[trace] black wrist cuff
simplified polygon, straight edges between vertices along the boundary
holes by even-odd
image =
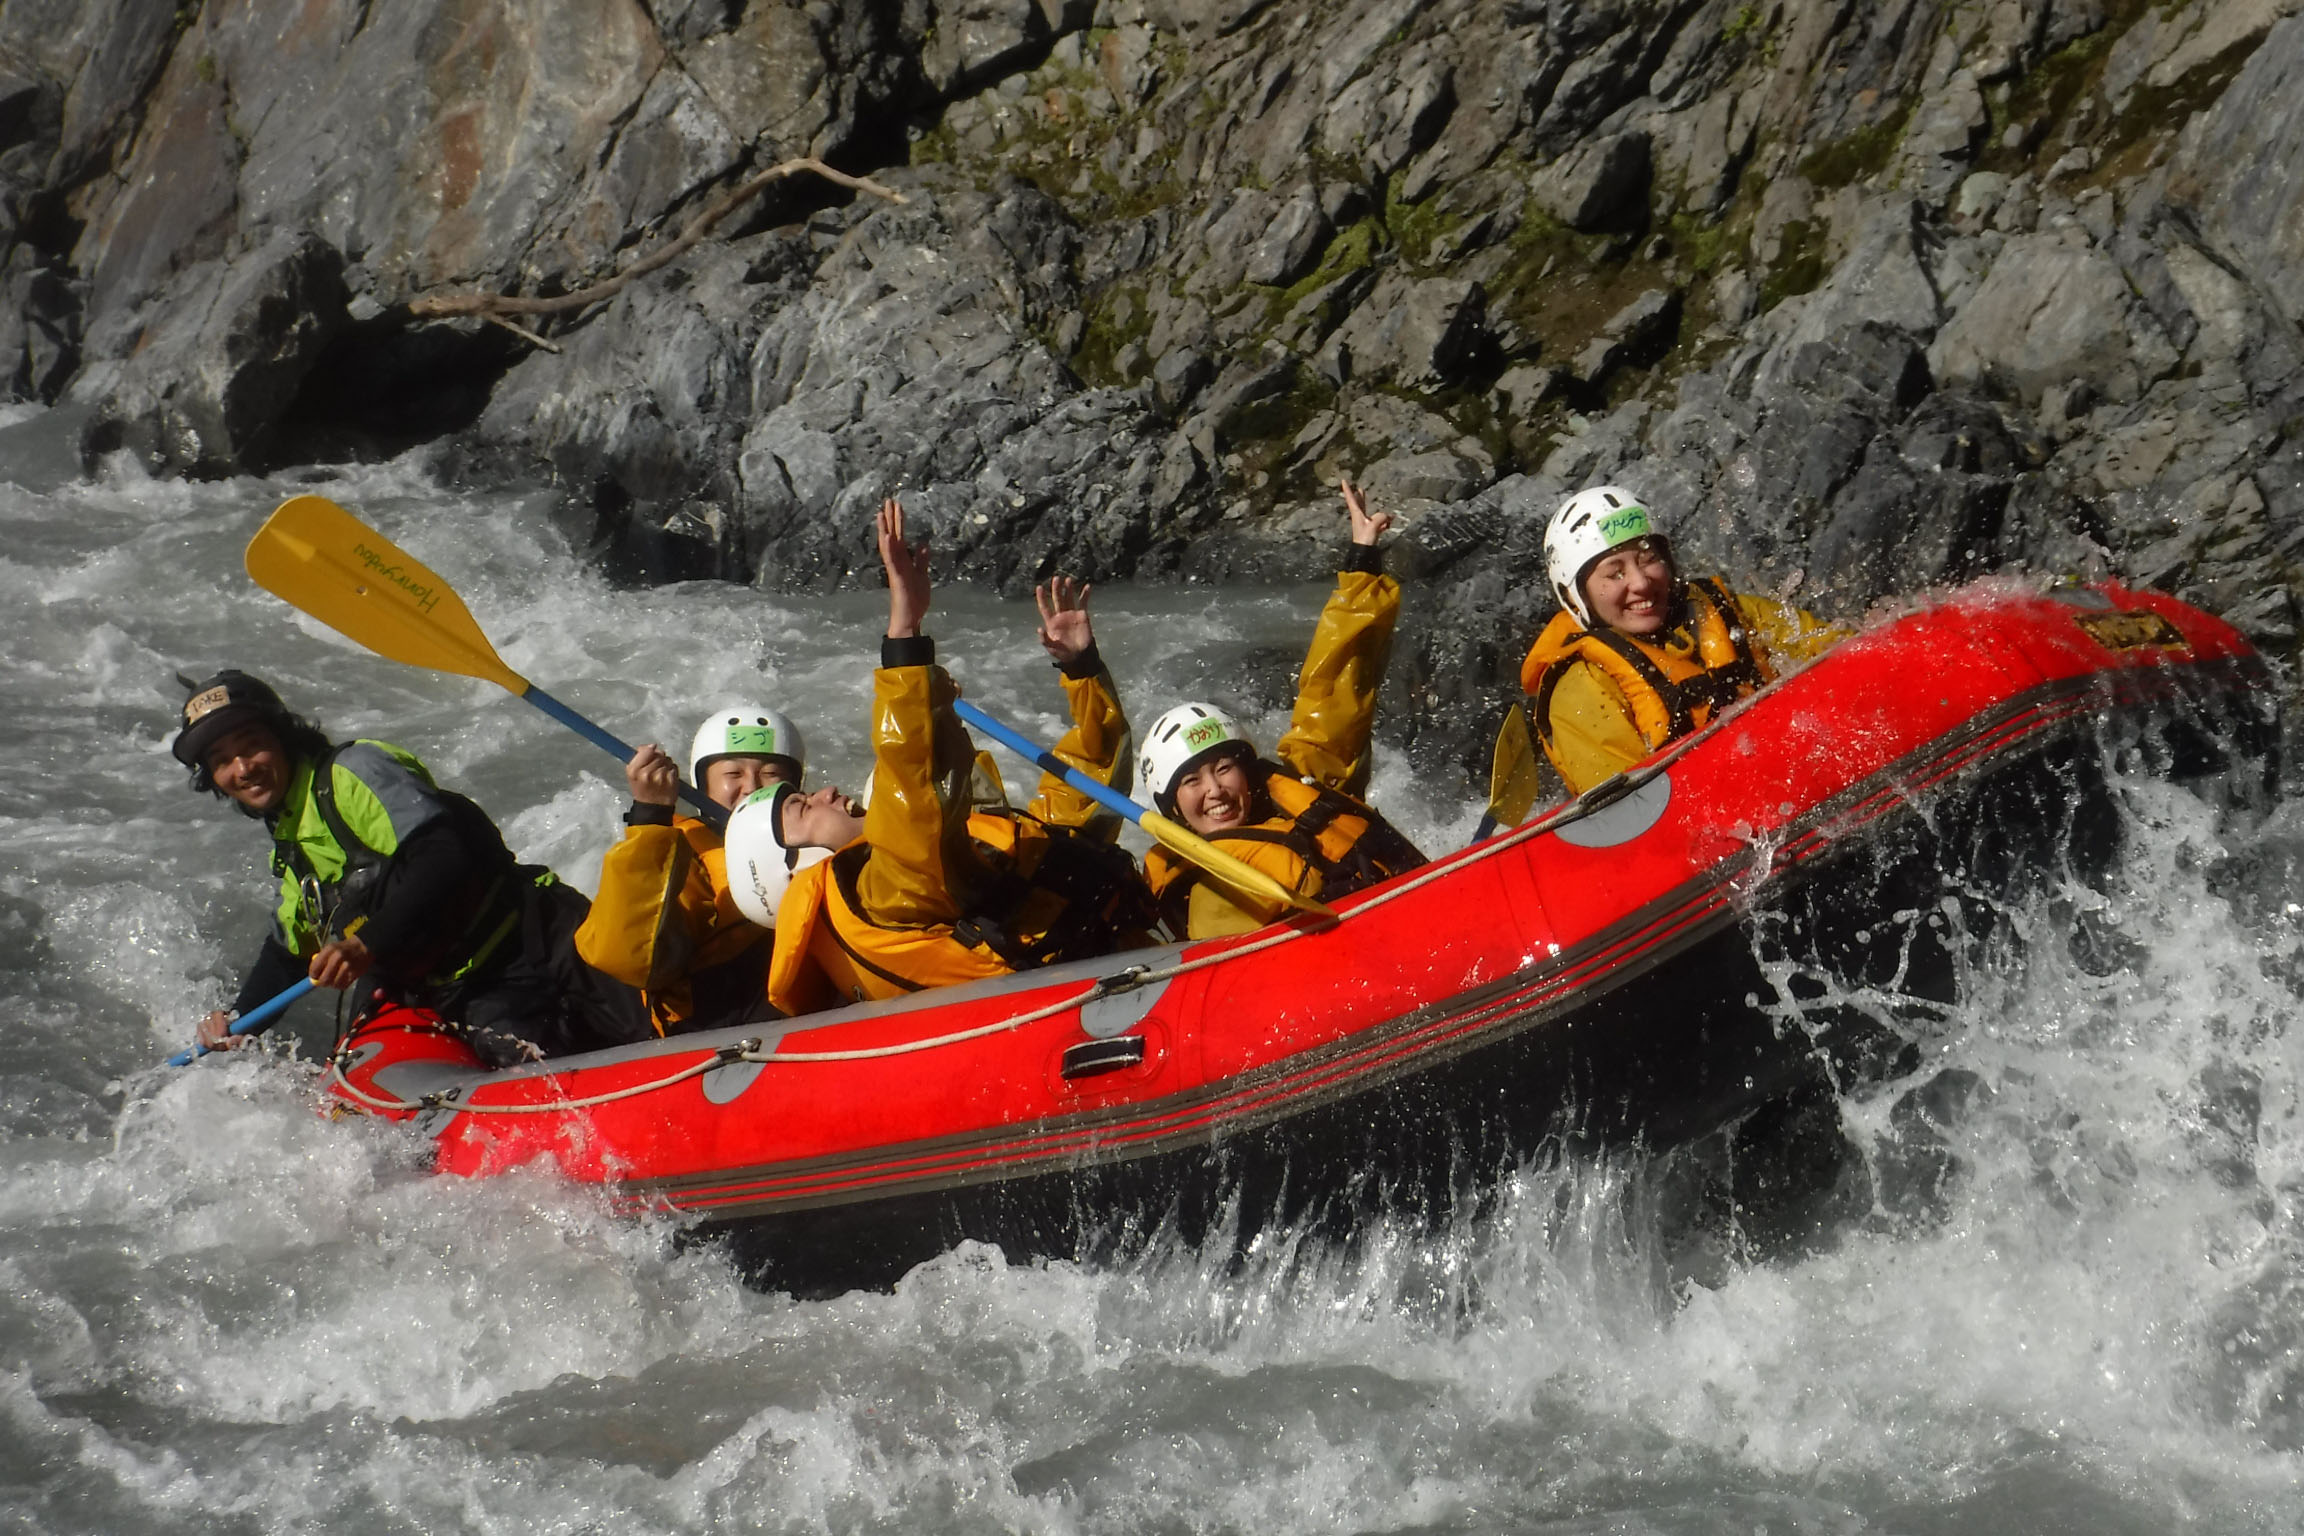
[[[1105,669],[1097,645],[1092,641],[1080,654],[1067,663],[1057,663],[1060,673],[1068,679],[1081,680],[1095,677]]]
[[[634,802],[622,818],[627,826],[669,826],[674,823],[675,815],[674,808],[655,804]]]
[[[1355,543],[1348,546],[1345,557],[1340,567],[1341,571],[1375,574],[1382,574],[1384,566],[1382,549],[1375,545],[1364,545]]]
[[[884,669],[933,665],[935,658],[934,642],[928,635],[906,637],[883,637],[881,649],[881,665]]]

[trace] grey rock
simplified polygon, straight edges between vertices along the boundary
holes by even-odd
[[[2135,299],[2119,266],[2077,230],[2011,237],[1983,284],[1939,334],[1929,356],[1936,375],[1947,382],[1989,384],[2034,405],[2049,386],[2084,378],[2111,401],[2136,400],[2151,382],[2173,370],[2180,358],[2160,326]]]
[[[1579,354],[1572,367],[1575,375],[1590,385],[1599,384],[1620,367],[1652,362],[1670,346],[1677,333],[1683,300],[1677,290],[1656,289],[1647,291],[1609,319],[1598,336]]]
[[[1286,286],[1309,273],[1333,232],[1314,189],[1306,185],[1284,201],[1256,240],[1246,260],[1243,277],[1247,282],[1271,286]]]
[[[1346,377],[1366,381],[1389,381],[1408,389],[1434,389],[1460,378],[1475,361],[1485,340],[1485,292],[1478,283],[1442,277],[1418,279],[1396,270],[1386,274],[1334,335],[1331,343],[1346,361]]]
[[[117,450],[131,451],[152,471],[216,476],[264,466],[267,443],[312,366],[346,323],[342,256],[315,237],[285,233],[231,262],[188,270],[159,301],[134,368],[122,370],[97,400],[97,413],[84,432],[83,452],[91,460]]]
[[[1923,212],[1916,200],[1891,196],[1867,206],[1848,254],[1816,291],[1787,302],[1771,318],[1787,349],[1824,340],[1848,328],[1869,322],[1889,325],[1923,337],[1933,333],[1942,318],[1939,296],[1923,255]]]
[[[28,0],[0,11],[0,57],[28,65],[16,78],[30,136],[45,152],[42,179],[70,186],[97,168],[116,142],[144,111],[144,96],[164,64],[177,29],[177,17],[170,8],[158,5],[91,5],[79,0]]]
[[[2163,257],[2172,283],[2196,326],[2185,357],[2210,383],[2233,377],[2247,378],[2259,389],[2270,390],[2276,381],[2294,378],[2300,362],[2298,342],[2253,288],[2207,253],[2192,245],[2172,244]]]
[[[1948,212],[1956,223],[1973,226],[1987,224],[2006,198],[2009,186],[2009,177],[1993,172],[1976,172],[1962,179]]]
[[[1161,354],[1154,363],[1152,375],[1153,397],[1161,411],[1173,416],[1179,414],[1192,402],[1215,375],[1214,365],[1196,350],[1178,347]]]
[[[29,246],[17,245],[0,271],[0,393],[16,399],[54,401],[81,365],[82,295],[78,286],[59,270],[39,262]]]
[[[1508,369],[1498,380],[1494,391],[1503,415],[1528,415],[1546,401],[1564,392],[1572,378],[1563,368],[1522,365]]]
[[[941,93],[961,93],[998,79],[1049,39],[1049,22],[1036,0],[939,0],[936,27],[930,44],[921,55],[921,67],[931,86]]]
[[[1191,33],[1225,34],[1236,30],[1269,8],[1273,0],[1155,0],[1146,10],[1160,25]]]
[[[1992,216],[1992,228],[2006,233],[2019,234],[2031,233],[2037,228],[2040,214],[2040,201],[2036,187],[2029,176],[2018,176],[2012,180],[2007,193]]]
[[[1434,140],[1454,107],[1453,69],[1435,49],[1427,49],[1422,56],[1403,62],[1398,71],[1373,72],[1356,78],[1326,108],[1321,129],[1321,145],[1332,155],[1359,160],[1371,174],[1382,176],[1398,170]]]
[[[1461,500],[1484,488],[1493,477],[1493,466],[1484,453],[1477,457],[1450,449],[1389,455],[1368,466],[1361,477],[1361,488],[1380,505],[1394,505],[1407,499],[1445,503]]]
[[[1555,156],[1586,137],[1619,107],[1637,95],[1641,67],[1646,58],[1645,41],[1638,28],[1628,27],[1593,48],[1576,50],[1543,106],[1533,128],[1534,141],[1540,152]],[[1628,19],[1603,8],[1595,15],[1599,25]]]
[[[1654,158],[1662,180],[1679,184],[1681,204],[1692,212],[1710,214],[1719,210],[1733,194],[1737,179],[1753,151],[1758,127],[1759,92],[1720,90],[1687,111],[1670,114],[1655,126]]]
[[[1593,231],[1637,223],[1644,214],[1650,166],[1650,139],[1645,132],[1635,131],[1610,135],[1572,151],[1537,177],[1530,193],[1541,208],[1577,230]]]
[[[2304,185],[2291,169],[2304,161],[2304,16],[2274,26],[2214,108],[2188,137],[2171,176],[2170,199],[2193,210],[2203,234],[2234,257],[2293,324],[2304,320]]]
[[[1147,99],[1161,80],[1154,52],[1152,31],[1141,24],[1129,22],[1108,33],[1100,46],[1099,67],[1114,96],[1122,101],[1137,104]]]
[[[2050,0],[2040,44],[2043,53],[2052,53],[2071,43],[2092,35],[2101,30],[2106,20],[2104,0]]]
[[[1975,73],[1961,68],[1922,104],[1899,147],[1905,169],[1901,183],[1932,206],[1941,204],[1966,174],[1991,120]]]
[[[69,389],[161,466],[215,466],[232,422],[303,422],[380,453],[454,432],[438,461],[459,473],[547,478],[612,571],[641,580],[704,575],[819,587],[872,580],[869,507],[899,488],[965,578],[1011,590],[1073,558],[1101,573],[1298,576],[1334,542],[1333,502],[1301,500],[1312,477],[1370,477],[1405,515],[1399,567],[1422,582],[1386,706],[1419,754],[1464,748],[1544,607],[1535,530],[1581,479],[1626,478],[1672,512],[1691,560],[1828,608],[1998,565],[2155,574],[2293,644],[2292,570],[2303,569],[2304,215],[2284,168],[2304,160],[2304,52],[2291,0],[2114,7],[2097,0],[1737,7],[1728,0],[1352,0],[1295,11],[1260,0],[571,0],[556,9],[331,0],[165,9],[118,0],[14,0],[0,15],[0,355],[19,393]],[[290,407],[250,409],[267,368],[196,423],[208,386],[186,339],[248,251],[303,231],[344,252],[349,306],[315,305],[363,400],[329,399],[316,375]],[[556,354],[483,326],[404,323],[407,299],[446,287],[537,293],[601,278],[767,160],[813,151],[897,184],[908,207],[787,187],[612,302],[542,323]],[[2088,35],[2115,101],[2048,88],[2042,61]],[[1591,294],[1648,293],[1573,360],[1541,346],[1590,333]],[[2198,112],[2189,128],[2132,115],[2158,91]],[[129,359],[153,358],[176,392],[139,401]],[[275,424],[222,457],[295,455]],[[2008,114],[1991,174],[1976,174],[1989,109]],[[357,428],[437,395],[426,426]],[[1280,306],[1332,249],[1345,272]],[[1707,329],[1675,352],[1683,288]],[[1487,401],[1481,442],[1434,407],[1477,411]],[[1622,237],[1569,238],[1549,219]]]
[[[1235,439],[1242,414],[1250,407],[1284,394],[1296,383],[1301,367],[1300,359],[1278,344],[1269,344],[1256,355],[1236,360],[1226,366],[1207,392],[1200,411],[1223,443]]]

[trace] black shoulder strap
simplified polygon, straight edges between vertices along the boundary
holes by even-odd
[[[347,872],[381,862],[383,856],[354,833],[343,817],[337,804],[333,779],[333,767],[345,744],[339,744],[330,748],[314,765],[312,787],[314,804],[330,833],[346,857]]]
[[[996,894],[988,893],[953,928],[962,943],[987,947],[1014,970],[1027,970],[1064,960],[1108,953],[1120,945],[1121,935],[1147,929],[1154,919],[1152,905],[1134,861],[1123,849],[1072,828],[1048,823],[1025,812],[1006,811],[1013,820],[1032,822],[1046,834],[1039,858],[1029,877],[1009,873]],[[1015,920],[1026,904],[1038,892],[1056,897],[1061,907],[1036,944],[1028,944],[1015,933]]]
[[[356,850],[373,854],[366,844],[353,835],[343,821],[334,800],[332,776],[333,765],[342,746],[331,747],[314,762],[312,770],[312,791],[315,805],[331,835],[346,853],[348,874],[352,868]],[[301,880],[317,882],[318,876],[299,841],[275,836],[273,842],[274,861]]]
[[[1552,742],[1554,734],[1550,717],[1550,704],[1555,691],[1566,672],[1571,658],[1564,657],[1550,663],[1541,677],[1533,699],[1533,717],[1539,737],[1548,745]]]

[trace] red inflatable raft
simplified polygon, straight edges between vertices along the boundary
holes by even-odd
[[[1964,896],[2102,857],[2118,836],[2101,787],[2105,762],[2121,757],[2175,776],[2261,781],[2276,724],[2266,668],[2234,629],[2162,595],[2105,586],[2050,593],[1987,584],[1855,637],[1636,770],[1520,828],[1337,904],[1341,920],[1154,950],[736,1031],[694,1035],[490,1074],[421,1014],[386,1013],[340,1046],[333,1091],[367,1112],[412,1117],[445,1171],[478,1177],[544,1160],[632,1205],[699,1216],[770,1283],[811,1292],[886,1281],[965,1237],[1002,1243],[1012,1256],[1084,1254],[1159,1226],[1193,1236],[1224,1211],[1255,1221],[1443,1199],[1552,1138],[1636,1138],[1657,1147],[1716,1129],[1826,1072],[1893,1076],[1917,1064],[1910,1029],[1838,1002],[1852,984],[1947,1001]]]

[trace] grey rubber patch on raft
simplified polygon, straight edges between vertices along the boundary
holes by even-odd
[[[1094,998],[1083,1006],[1080,1017],[1083,1031],[1093,1039],[1107,1039],[1120,1035],[1138,1023],[1168,988],[1169,980],[1164,979],[1156,983],[1112,995]]]
[[[1662,817],[1672,797],[1669,773],[1660,773],[1637,788],[1612,801],[1591,814],[1565,823],[1552,834],[1569,845],[1593,849],[1615,847],[1632,841],[1653,827]]]
[[[701,1081],[702,1091],[709,1102],[719,1105],[731,1103],[751,1087],[764,1069],[764,1063],[753,1061],[736,1061],[717,1066],[703,1074]]]

